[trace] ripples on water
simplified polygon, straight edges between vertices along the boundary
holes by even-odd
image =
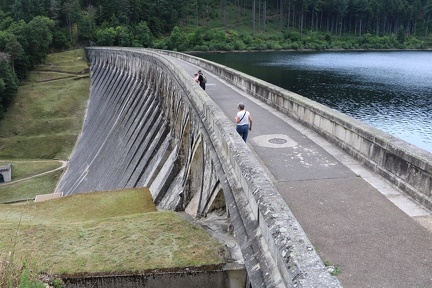
[[[426,150],[432,153],[432,51],[362,52],[278,52],[206,54],[201,57],[226,65],[292,91],[342,112],[390,134]]]

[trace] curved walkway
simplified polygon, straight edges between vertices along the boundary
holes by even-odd
[[[404,287],[432,288],[432,214],[412,201],[383,180],[362,167],[359,163],[312,131],[300,125],[292,119],[209,73],[203,72],[207,77],[206,92],[214,100],[230,119],[234,119],[238,102],[243,102],[254,119],[253,129],[248,138],[248,145],[262,163],[275,185],[303,228],[324,262],[339,267],[340,271],[337,277],[344,287],[372,287],[387,288]],[[170,58],[192,76],[201,68],[174,58]]]

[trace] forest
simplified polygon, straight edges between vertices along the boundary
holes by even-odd
[[[306,49],[320,50],[335,49],[427,49],[432,48],[431,24],[432,0],[193,0],[189,1],[167,0],[0,0],[0,119],[15,95],[21,80],[25,79],[28,72],[43,61],[48,53],[78,47],[97,45],[102,46],[115,46],[148,47],[181,51],[208,51]]]

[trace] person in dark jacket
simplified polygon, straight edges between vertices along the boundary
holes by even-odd
[[[198,73],[199,76],[198,77],[199,84],[203,90],[205,90],[206,82],[205,76],[203,74],[201,70],[199,70]]]

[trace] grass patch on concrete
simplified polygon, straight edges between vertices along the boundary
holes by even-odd
[[[37,271],[56,274],[140,272],[151,269],[222,264],[221,252],[224,247],[200,228],[189,223],[174,212],[157,212],[147,188],[116,191],[98,192],[71,196],[38,203],[30,203],[23,205],[0,205],[0,250],[4,257],[13,251],[15,264],[20,265],[25,261],[37,264]]]

